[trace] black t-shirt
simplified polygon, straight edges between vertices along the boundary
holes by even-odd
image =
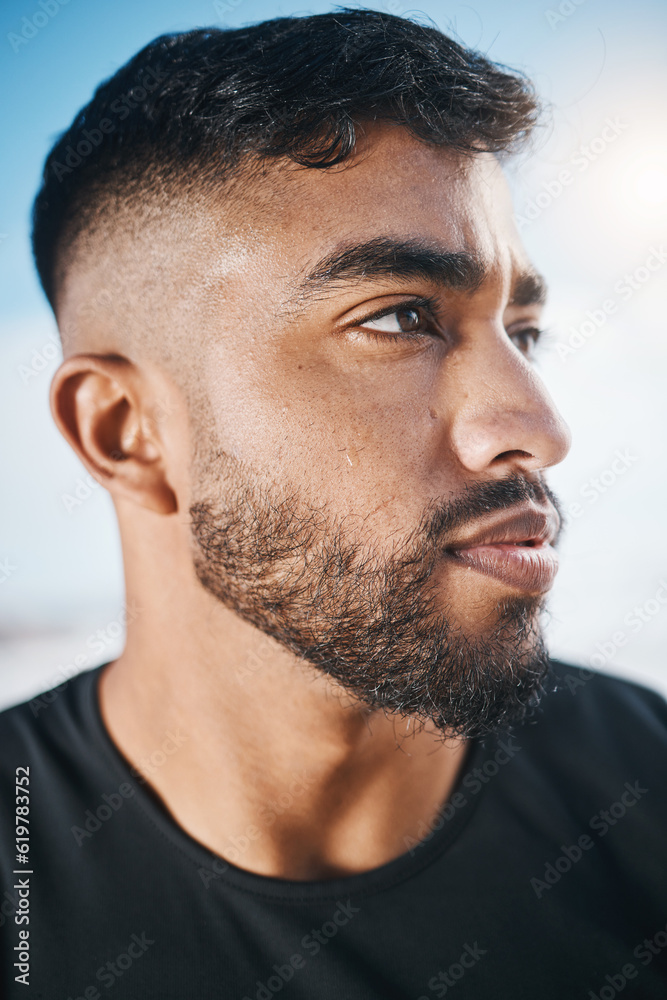
[[[2,758],[2,813],[0,834],[3,994],[4,998],[178,1000],[433,1000],[440,997],[545,1000],[667,998],[667,793],[667,706],[661,696],[633,684],[554,663],[557,690],[545,696],[538,715],[508,736],[471,742],[456,789],[432,829],[416,829],[401,857],[372,871],[332,881],[295,882],[256,875],[242,868],[245,839],[263,835],[256,826],[238,832],[230,864],[196,842],[174,822],[140,774],[134,774],[105,731],[97,699],[98,669],[76,677],[60,690],[0,715]],[[142,767],[159,767],[184,737],[178,731],[166,733],[164,744]],[[299,790],[298,778],[290,793],[268,804],[262,819],[265,830]],[[209,792],[224,797],[224,787]]]

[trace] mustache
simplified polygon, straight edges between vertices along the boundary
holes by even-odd
[[[452,532],[467,525],[473,520],[501,511],[510,510],[516,505],[530,501],[542,506],[549,504],[555,509],[559,519],[558,533],[554,541],[555,546],[562,534],[563,520],[562,507],[557,497],[543,480],[532,481],[516,473],[501,480],[474,483],[466,485],[462,494],[451,500],[432,504],[422,520],[421,533],[432,544],[441,547]]]

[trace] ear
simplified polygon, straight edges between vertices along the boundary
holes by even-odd
[[[77,354],[67,358],[55,374],[51,387],[51,409],[58,428],[91,474],[115,496],[122,497],[160,514],[169,514],[178,511],[177,497],[168,480],[169,451],[162,422],[154,416],[164,409],[164,395],[157,386],[155,377],[124,358],[116,355]]]

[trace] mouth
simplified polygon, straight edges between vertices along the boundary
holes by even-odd
[[[509,518],[497,521],[466,539],[455,542],[445,549],[445,554],[449,560],[468,570],[482,573],[521,591],[537,594],[546,592],[551,588],[558,570],[558,559],[554,546],[560,524],[556,511],[551,507],[546,511],[524,508]]]

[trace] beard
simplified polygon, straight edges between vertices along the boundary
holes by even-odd
[[[458,624],[451,599],[432,578],[435,568],[442,563],[451,532],[475,518],[530,500],[560,506],[547,485],[515,475],[503,480],[474,484],[452,500],[429,503],[417,526],[383,555],[345,526],[345,518],[308,505],[301,494],[248,483],[248,475],[226,462],[224,500],[203,497],[190,507],[194,567],[200,581],[211,594],[231,610],[338,683],[356,704],[433,724],[446,738],[470,738],[503,731],[525,719],[539,703],[549,672],[549,658],[541,630],[544,596],[511,596],[499,601],[473,631]]]

